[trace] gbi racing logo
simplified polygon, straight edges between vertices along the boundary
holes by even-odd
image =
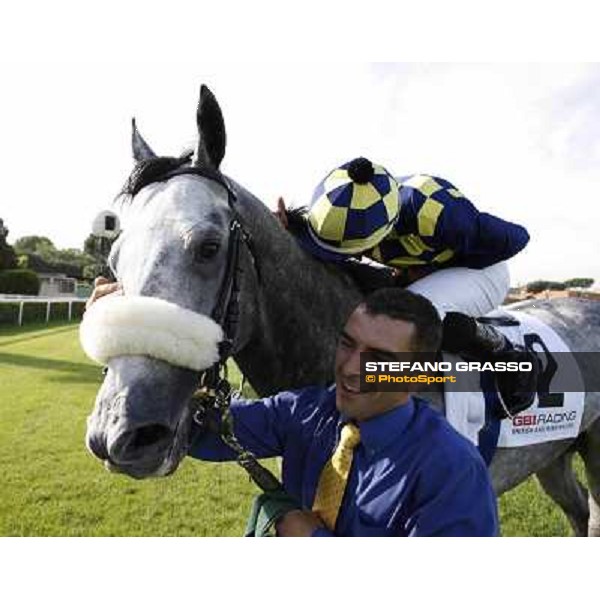
[[[552,424],[567,423],[575,421],[578,412],[574,410],[567,412],[556,412],[552,414],[521,414],[514,417],[513,422],[513,427],[530,427],[548,424]]]

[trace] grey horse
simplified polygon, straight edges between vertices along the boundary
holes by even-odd
[[[337,335],[363,294],[355,276],[334,265],[322,263],[305,252],[262,202],[230,178],[220,175],[219,168],[226,146],[224,122],[220,108],[212,93],[203,85],[197,115],[199,139],[196,151],[178,159],[157,157],[134,126],[132,141],[136,167],[126,187],[131,205],[131,222],[113,247],[109,261],[123,287],[124,295],[154,297],[207,316],[212,313],[228,261],[229,226],[235,210],[252,242],[241,245],[239,260],[239,314],[231,354],[257,393],[263,397],[280,390],[331,382]],[[146,355],[112,357],[88,422],[86,442],[90,451],[113,471],[139,478],[171,474],[188,452],[192,422],[191,397],[198,384],[198,373]],[[565,512],[577,535],[600,535],[600,393],[587,392],[579,438],[497,451],[490,468],[495,488],[499,495],[523,481],[535,472],[545,490]],[[576,352],[600,350],[600,304],[580,299],[563,299],[520,306],[521,310],[547,322]],[[234,209],[224,186],[213,178],[189,172],[167,177],[160,176],[188,164],[219,174],[236,200]],[[578,481],[570,465],[575,452],[581,455],[586,469],[589,493]],[[432,402],[443,409],[443,398],[431,397]]]

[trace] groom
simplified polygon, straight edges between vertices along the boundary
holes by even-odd
[[[408,291],[388,288],[377,290],[357,306],[342,330],[336,352],[334,385],[327,388],[315,386],[281,393],[255,401],[239,399],[231,404],[235,434],[242,445],[260,458],[283,456],[283,485],[287,493],[298,501],[300,508],[286,513],[276,524],[279,536],[491,536],[499,534],[496,501],[486,467],[477,449],[424,401],[406,391],[364,393],[360,391],[360,353],[375,353],[383,360],[392,360],[395,353],[436,352],[441,342],[441,321],[435,308],[426,298]],[[211,461],[234,460],[234,454],[210,428],[200,429],[197,425],[189,454],[195,458]]]

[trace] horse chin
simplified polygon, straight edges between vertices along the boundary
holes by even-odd
[[[105,468],[112,473],[126,475],[135,479],[143,479],[165,477],[173,474],[177,469],[180,463],[179,461],[175,462],[166,459],[160,463],[140,463],[133,465],[118,465],[108,460],[104,461]]]

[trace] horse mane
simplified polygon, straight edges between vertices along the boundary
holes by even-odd
[[[306,215],[308,211],[307,206],[301,206],[297,207],[291,207],[285,210],[285,214],[287,219],[288,227],[287,226],[288,231],[293,237],[305,231],[307,224]]]
[[[134,196],[145,186],[161,178],[170,172],[190,162],[194,151],[187,151],[179,157],[154,157],[140,161],[136,165],[118,194],[116,198],[126,202],[131,202]]]
[[[361,263],[360,260],[350,260],[342,263],[336,264],[335,267],[343,271],[351,277],[362,293],[366,295],[374,291],[383,287],[394,287],[398,285],[393,275],[393,269],[384,266],[378,268],[365,263]],[[287,208],[285,212],[287,219],[287,231],[294,238],[297,244],[296,237],[306,230],[307,224],[306,214],[308,210],[306,206],[300,206]]]

